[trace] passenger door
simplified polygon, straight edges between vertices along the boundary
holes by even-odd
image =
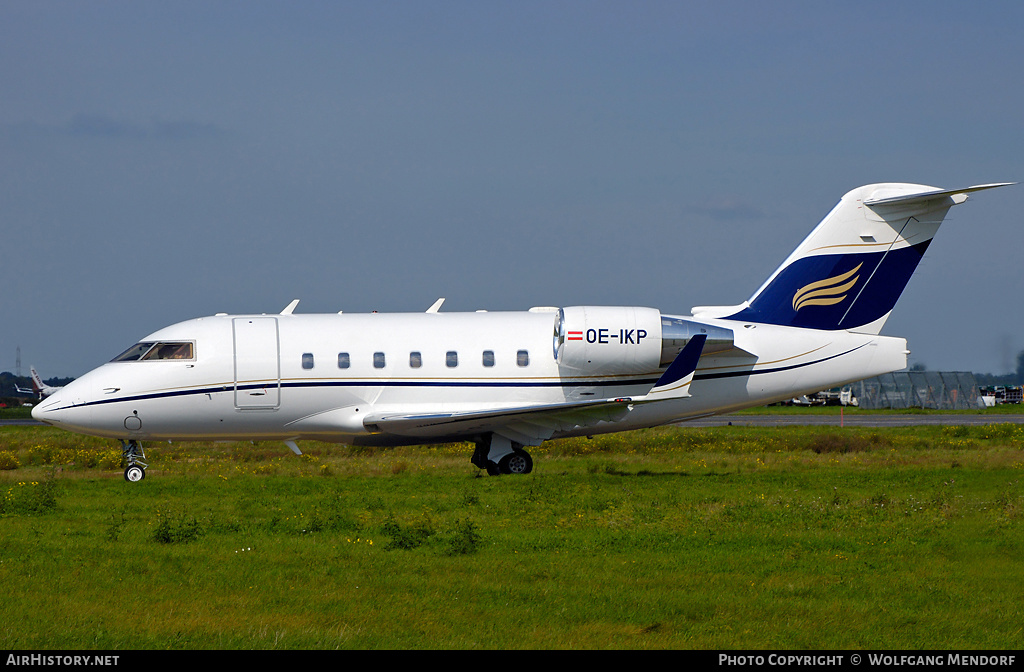
[[[245,317],[233,319],[235,398],[235,407],[241,409],[277,409],[280,405],[280,368],[278,323],[276,317]]]

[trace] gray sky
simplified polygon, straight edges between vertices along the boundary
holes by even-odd
[[[1024,4],[1017,2],[569,2],[392,0],[388,2],[0,2],[0,370],[14,370],[16,349],[45,376],[80,376],[159,327],[216,312],[278,312],[293,298],[302,298],[298,312],[422,311],[445,295],[444,310],[523,309],[536,305],[645,305],[687,315],[693,305],[734,304],[746,300],[846,191],[866,183],[904,180],[946,188],[1024,179]],[[935,368],[1004,373],[1024,346],[1023,184],[977,195],[952,211],[882,333],[909,338],[913,361]]]

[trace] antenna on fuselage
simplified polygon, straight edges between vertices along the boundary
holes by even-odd
[[[426,313],[437,313],[444,302],[446,298],[442,297],[437,300],[431,307],[426,310]]]
[[[294,299],[281,311],[280,315],[291,315],[301,299]]]

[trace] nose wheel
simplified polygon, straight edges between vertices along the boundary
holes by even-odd
[[[135,440],[129,440],[128,442],[122,441],[122,456],[127,465],[124,471],[124,477],[127,482],[137,482],[145,479],[145,470],[149,465],[143,461],[145,457],[141,444]]]

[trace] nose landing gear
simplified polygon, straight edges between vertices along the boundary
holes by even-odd
[[[149,465],[143,461],[145,458],[144,452],[140,443],[134,439],[127,442],[121,440],[122,450],[122,457],[126,461],[127,465],[124,471],[124,477],[126,481],[133,482],[137,482],[143,480],[145,476],[145,470]]]

